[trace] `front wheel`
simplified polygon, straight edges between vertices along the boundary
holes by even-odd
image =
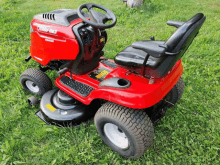
[[[33,94],[36,94],[41,96],[48,91],[52,89],[52,83],[49,77],[43,72],[42,71],[35,68],[29,68],[21,74],[20,78],[20,82],[26,92]]]
[[[130,158],[138,158],[143,155],[146,150],[150,147],[153,141],[154,134],[154,130],[153,125],[150,119],[144,111],[140,110],[132,109],[115,104],[115,103],[108,102],[104,104],[97,112],[95,116],[95,124],[98,132],[101,137],[106,144],[115,151],[121,155]]]

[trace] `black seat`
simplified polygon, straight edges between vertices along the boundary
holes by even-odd
[[[200,29],[206,18],[202,13],[198,13],[186,22],[174,21],[168,21],[167,24],[173,26],[177,27],[177,29],[166,42],[160,41],[141,41],[135,42],[130,46],[125,49],[121,52],[115,57],[115,62],[119,65],[130,67],[144,67],[148,70],[150,70],[146,68],[152,68],[155,70],[150,72],[146,70],[145,75],[148,76],[152,76],[158,78],[162,77],[168,73],[168,72],[183,55],[198,33]]]
[[[163,56],[162,58],[156,58],[152,56],[150,56],[145,65],[144,62],[144,61],[147,55],[148,54],[144,51],[140,49],[136,49],[131,46],[129,46],[123,50],[120,53],[119,52],[115,58],[115,60],[117,64],[126,66],[131,67],[138,67],[146,65],[152,68],[156,68],[163,60]],[[140,42],[145,42],[146,44],[150,44],[161,45],[165,43],[164,41],[149,41],[145,40]]]

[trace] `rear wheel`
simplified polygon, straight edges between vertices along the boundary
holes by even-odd
[[[95,124],[99,134],[103,140],[108,146],[121,155],[130,158],[138,158],[143,155],[146,150],[150,147],[153,141],[154,131],[153,125],[150,119],[144,111],[140,110],[132,109],[115,104],[115,103],[108,102],[104,104],[97,112],[95,116]]]
[[[166,98],[166,100],[168,103],[169,104],[168,107],[172,107],[177,101],[179,101],[183,94],[185,85],[183,80],[181,76],[180,78],[176,84],[167,95]]]
[[[41,96],[48,91],[52,89],[52,83],[49,77],[43,72],[42,71],[35,68],[30,68],[23,72],[20,77],[20,82],[26,92],[27,91],[28,93],[40,95]]]
[[[176,84],[171,90],[165,97],[165,98],[158,103],[154,106],[151,108],[153,108],[150,114],[151,119],[154,124],[156,124],[164,117],[167,110],[167,108],[169,108],[173,106],[177,101],[179,101],[184,91],[184,88],[185,86],[182,78],[180,76],[180,78]]]

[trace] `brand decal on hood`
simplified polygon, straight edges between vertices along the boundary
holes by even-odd
[[[40,31],[47,32],[53,34],[57,34],[57,30],[52,29],[48,29],[51,27],[49,26],[43,25],[36,23],[32,24],[35,26],[37,26],[37,30]]]

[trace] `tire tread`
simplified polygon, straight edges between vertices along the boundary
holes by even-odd
[[[21,74],[20,79],[20,81],[25,90],[30,93],[35,94],[37,93],[32,93],[30,90],[26,89],[22,83],[22,78],[26,77],[30,77],[40,84],[43,89],[43,91],[39,91],[38,95],[39,94],[41,96],[46,92],[52,89],[52,83],[50,79],[45,73],[38,69],[34,68],[30,68],[26,70]]]
[[[106,116],[113,118],[116,120],[121,122],[133,136],[136,142],[137,146],[135,155],[129,156],[129,158],[134,158],[132,159],[138,158],[143,155],[146,150],[150,147],[153,141],[154,132],[153,125],[150,119],[146,113],[142,110],[138,110],[125,107],[111,102],[107,102],[98,110],[95,116],[95,123],[96,125],[96,120],[101,117]]]

